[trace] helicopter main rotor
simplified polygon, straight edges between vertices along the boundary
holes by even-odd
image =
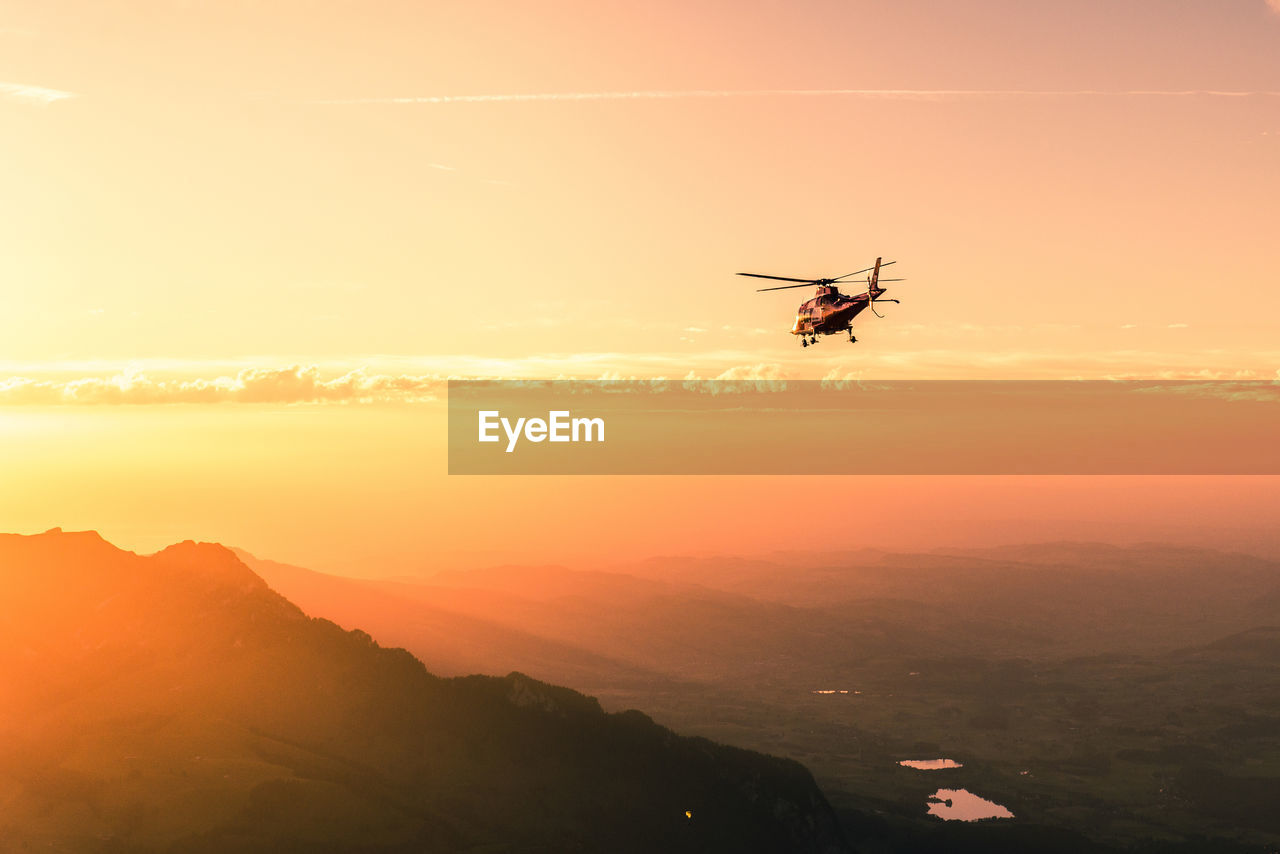
[[[876,270],[874,266],[833,278],[806,279],[751,273],[740,273],[736,275],[765,279],[800,283],[796,284],[757,289],[757,292],[771,291],[803,287],[840,285],[850,283],[845,281],[851,277]],[[897,262],[893,261],[880,264],[881,269]],[[901,281],[904,279],[881,279],[879,281]]]

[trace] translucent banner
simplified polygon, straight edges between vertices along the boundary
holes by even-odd
[[[617,475],[1026,474],[1280,474],[1280,384],[1271,382],[1039,381],[449,381],[449,473],[456,475]]]

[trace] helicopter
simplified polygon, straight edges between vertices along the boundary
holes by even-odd
[[[879,286],[881,282],[902,281],[906,279],[880,279],[879,274],[881,268],[897,262],[884,262],[878,257],[874,266],[833,278],[806,279],[751,273],[737,273],[742,276],[800,283],[789,285],[758,289],[758,292],[770,291],[811,286],[816,286],[816,296],[800,305],[791,334],[799,336],[804,347],[817,343],[819,335],[829,335],[847,331],[849,343],[857,343],[852,330],[852,320],[868,306],[877,317],[884,317],[875,310],[874,303],[885,302],[899,303],[898,299],[882,299],[881,295],[887,290]],[[870,273],[866,280],[867,289],[865,294],[847,295],[839,292],[839,285],[851,283],[845,280],[865,273]]]

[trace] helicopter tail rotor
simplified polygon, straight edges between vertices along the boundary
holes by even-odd
[[[868,279],[868,293],[867,291],[868,306],[877,317],[884,318],[874,308],[875,291],[877,287],[879,279],[878,279],[882,258],[878,256],[871,275]]]
[[[895,278],[880,280],[878,275],[880,268],[894,262],[881,263],[881,259],[877,258],[876,265],[872,268],[872,275],[867,278],[867,296],[868,306],[877,317],[881,318],[885,317],[876,311],[874,306],[876,302],[888,302],[899,303],[898,299],[876,299],[876,292],[881,281],[905,281],[905,279],[899,278]]]

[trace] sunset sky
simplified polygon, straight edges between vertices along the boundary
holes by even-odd
[[[956,479],[463,479],[444,476],[443,377],[733,376],[911,378],[1277,377],[1280,366],[1280,8],[1261,0],[935,0],[931,2],[440,2],[0,0],[0,531],[95,527],[128,548],[151,549],[185,538],[220,540],[278,559],[363,573],[486,560],[597,560],[615,553],[820,547],[830,542],[797,535],[815,505],[864,514],[844,545],[928,545],[1023,538],[1185,535],[1194,526],[1220,545],[1261,524],[1279,505],[1275,481],[1093,482]],[[861,318],[855,347],[834,337],[807,351],[786,333],[805,290],[760,294],[737,271],[818,277],[866,267],[879,255],[898,261],[885,319]],[[868,503],[890,518],[865,525]]]

